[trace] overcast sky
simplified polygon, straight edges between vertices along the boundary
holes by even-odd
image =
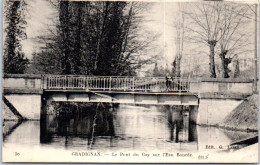
[[[37,37],[47,33],[52,21],[54,14],[55,16],[55,11],[47,0],[29,0],[31,1],[26,1],[28,5],[27,8],[27,13],[26,17],[27,25],[26,33],[27,35],[27,39],[22,42],[23,49],[25,53],[25,55],[29,58],[31,58],[32,53],[38,50],[39,50],[39,46],[40,46],[36,39],[37,39]]]

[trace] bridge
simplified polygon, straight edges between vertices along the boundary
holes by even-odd
[[[115,103],[138,104],[161,105],[183,105],[195,107],[198,107],[200,99],[203,93],[218,91],[226,92],[230,91],[234,91],[238,88],[245,93],[250,93],[251,91],[252,82],[248,80],[234,80],[229,82],[226,80],[221,80],[219,83],[212,79],[204,81],[200,79],[192,79],[175,77],[175,78],[166,79],[162,77],[126,77],[104,76],[67,75],[10,75],[5,74],[3,78],[3,100],[6,106],[17,109],[16,113],[24,118],[33,119],[39,119],[41,114],[50,102],[96,102]]]
[[[49,101],[57,101],[84,102],[100,102],[117,103],[140,104],[168,105],[198,105],[198,99],[197,95],[193,93],[189,93],[189,86],[188,79],[182,78],[175,78],[170,80],[166,80],[163,78],[159,78],[153,77],[149,78],[131,77],[108,77],[92,76],[94,77],[69,75],[64,76],[60,75],[51,76],[44,76],[42,81],[44,86],[43,87],[44,92],[47,96]]]

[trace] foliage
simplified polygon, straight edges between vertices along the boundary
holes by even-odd
[[[21,0],[22,1],[7,1],[5,4],[5,22],[7,27],[5,29],[6,34],[5,38],[4,49],[4,73],[20,74],[24,72],[28,63],[28,59],[25,58],[23,53],[21,47],[20,41],[25,38],[26,38],[25,29],[26,22],[24,18],[25,10],[26,3],[25,2]]]
[[[156,62],[154,67],[152,76],[155,77],[165,77],[166,75],[170,75],[170,72],[172,71],[168,70],[168,68],[167,64],[165,68],[162,67],[158,68],[158,66],[157,62]]]
[[[151,62],[152,58],[148,58],[145,56],[145,52],[149,47],[153,40],[154,36],[137,37],[141,29],[140,23],[142,18],[140,14],[141,9],[145,9],[145,5],[140,2],[120,2],[82,1],[78,2],[74,1],[59,1],[56,6],[56,8],[59,14],[56,29],[52,31],[52,36],[45,36],[41,38],[47,44],[40,53],[36,54],[31,67],[36,69],[40,72],[54,72],[60,74],[67,74],[102,75],[118,75],[134,75],[136,70],[146,64]],[[48,62],[43,61],[53,61],[49,63],[53,69],[49,71],[44,69]]]

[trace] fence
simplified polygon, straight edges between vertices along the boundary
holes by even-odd
[[[64,75],[63,75],[47,75],[43,76],[43,80],[44,84],[43,88],[48,89],[63,89],[86,90],[96,90],[119,91],[138,91],[153,92],[176,91],[181,92],[185,92],[189,91],[189,82],[187,78],[173,78],[167,79],[160,77],[123,77],[89,76]]]

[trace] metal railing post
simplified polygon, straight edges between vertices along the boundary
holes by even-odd
[[[68,84],[67,81],[67,76],[65,74],[64,81],[64,85],[63,89],[66,89],[68,85],[66,84]]]
[[[123,83],[124,92],[126,89],[126,78],[124,78]]]
[[[48,79],[48,88],[51,88],[52,84],[51,86],[51,76],[49,76]]]
[[[111,85],[112,81],[112,78],[110,76],[109,83],[109,91],[111,91],[111,89],[112,83]]]
[[[86,77],[86,83],[85,81],[86,85],[86,89],[89,90],[89,77]]]
[[[105,90],[105,84],[106,78],[103,78],[103,82],[104,80],[103,85],[103,90]],[[101,82],[102,84],[102,79]]]
[[[82,88],[85,89],[86,87],[86,77],[84,76],[82,83],[83,83]]]

